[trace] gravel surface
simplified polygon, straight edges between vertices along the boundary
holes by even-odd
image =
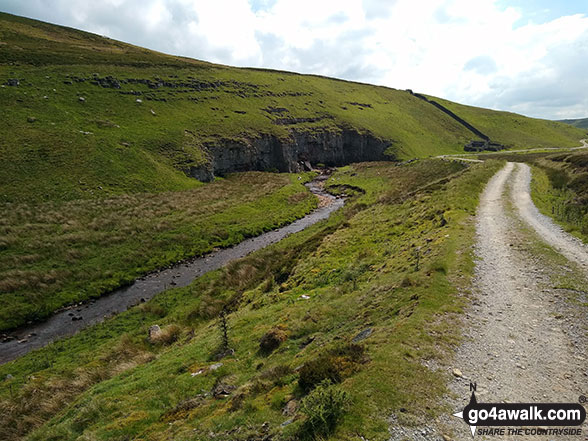
[[[583,271],[588,275],[588,248],[578,239],[565,232],[548,217],[540,213],[531,200],[530,193],[531,172],[529,166],[525,164],[517,164],[517,172],[514,183],[512,197],[517,207],[521,218],[535,230],[541,237],[546,242],[569,260],[578,264]]]
[[[529,195],[530,168],[523,164],[508,163],[489,182],[481,197],[477,215],[476,269],[471,304],[464,317],[464,342],[458,349],[452,365],[444,368],[452,379],[449,384],[450,394],[445,400],[454,413],[461,411],[469,403],[470,381],[477,384],[476,396],[479,402],[577,402],[581,395],[588,395],[588,375],[586,325],[588,321],[587,309],[571,299],[578,299],[586,303],[585,292],[560,290],[554,286],[555,278],[565,272],[586,279],[587,248],[538,212]],[[420,440],[461,440],[472,439],[470,428],[461,420],[447,413],[431,424],[437,429],[430,433],[430,424],[423,425],[425,431],[403,427],[392,429],[392,440],[408,439],[417,434]],[[558,256],[551,258],[545,253],[535,253],[537,241],[544,241],[572,262]],[[490,437],[476,435],[476,439],[530,439],[534,440],[555,439],[540,436]],[[557,439],[588,439],[588,425],[584,423],[582,437],[562,437]]]

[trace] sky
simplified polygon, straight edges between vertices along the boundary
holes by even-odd
[[[547,119],[588,118],[588,1],[582,0],[109,0],[90,1],[70,0],[0,0],[0,11],[12,13],[88,31],[159,51],[227,65],[270,68],[316,74],[416,91],[471,105],[510,111]]]

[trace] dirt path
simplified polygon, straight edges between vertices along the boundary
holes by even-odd
[[[532,227],[541,237],[546,242],[569,260],[581,266],[584,271],[588,271],[588,249],[581,241],[565,232],[548,217],[541,214],[531,200],[530,193],[531,171],[529,166],[525,164],[517,164],[517,172],[514,183],[513,190],[513,199],[520,215],[524,221]]]
[[[550,151],[548,152],[567,151],[573,151],[580,150],[588,148],[588,139],[581,139],[580,141],[581,145],[577,147],[551,147],[531,149],[505,150],[493,152],[484,151],[480,152],[467,153],[447,154],[435,157],[441,159],[445,158],[447,159],[464,156],[492,155],[496,155],[508,153],[520,153],[539,152]],[[457,158],[463,160],[467,160],[464,158]]]
[[[554,286],[557,277],[567,271],[585,279],[588,254],[585,247],[538,212],[529,195],[530,170],[527,165],[509,163],[491,179],[481,197],[477,218],[476,272],[472,305],[465,318],[465,342],[458,350],[453,367],[455,378],[450,387],[453,397],[448,399],[450,407],[460,412],[469,400],[469,381],[477,383],[478,402],[577,402],[580,395],[588,393],[588,365],[586,353],[586,308],[572,303],[571,298],[582,294],[559,289]],[[456,440],[471,439],[469,428],[464,422],[456,418],[441,418],[442,434]],[[541,240],[546,242],[572,262],[558,256],[550,257],[548,251],[536,252]],[[527,439],[523,436],[513,437],[493,437],[487,439]],[[585,424],[583,437],[557,439],[585,439],[588,429]],[[549,439],[536,436],[528,439]]]

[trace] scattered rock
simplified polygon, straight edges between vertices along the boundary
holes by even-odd
[[[33,117],[28,117],[27,120],[27,122],[32,123],[36,122],[37,120],[37,118]]]
[[[309,345],[310,344],[314,341],[316,337],[312,336],[313,337],[309,337],[299,344],[300,349],[302,349]]]
[[[372,334],[373,330],[372,328],[368,328],[364,330],[363,330],[352,339],[352,342],[355,343],[359,342],[367,338]]]
[[[226,350],[221,351],[217,353],[214,357],[215,360],[220,360],[228,356],[230,356],[234,355],[235,351],[231,348],[227,348]]]
[[[154,116],[156,116],[157,115],[155,111],[152,109],[150,109],[151,114]]]
[[[84,97],[80,97],[79,96],[78,101],[83,103],[84,102],[86,101]]]
[[[223,363],[217,363],[212,365],[208,368],[212,371],[216,370],[223,366]]]
[[[454,368],[452,372],[453,375],[458,378],[463,378],[463,373],[458,368]]]
[[[158,338],[162,331],[159,325],[151,325],[148,331],[148,338],[151,343],[153,343]]]
[[[143,102],[142,99],[137,98],[136,101],[136,103],[142,103]]]
[[[283,415],[288,416],[293,416],[297,411],[299,406],[297,400],[293,399],[289,401],[288,401],[282,411]]]
[[[221,383],[219,383],[213,388],[212,393],[213,397],[218,399],[225,398],[231,395],[231,394],[236,388],[235,386]]]
[[[9,79],[3,84],[7,86],[11,86],[15,87],[20,85],[20,81],[18,79],[14,78],[10,79]]]
[[[269,106],[269,107],[261,109],[262,110],[268,113],[273,114],[278,114],[286,112],[288,112],[289,111],[285,108],[281,107],[277,107]]]
[[[100,78],[97,74],[95,74],[93,79],[91,82],[91,84],[107,88],[121,89],[121,81],[111,76],[108,76],[104,78]]]

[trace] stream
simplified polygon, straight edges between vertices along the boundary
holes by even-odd
[[[320,203],[318,208],[304,217],[288,225],[262,234],[256,237],[247,239],[232,247],[218,250],[203,256],[180,262],[171,267],[151,273],[134,281],[131,285],[120,288],[96,299],[59,311],[45,321],[31,324],[8,332],[9,339],[0,344],[0,364],[11,361],[35,349],[43,347],[58,339],[73,335],[85,328],[101,322],[110,317],[148,300],[167,289],[187,286],[195,279],[210,271],[218,269],[235,260],[275,243],[292,234],[299,232],[316,223],[329,217],[331,213],[341,208],[345,201],[326,192],[322,185],[328,176],[322,174],[306,185],[312,193],[319,197]]]

